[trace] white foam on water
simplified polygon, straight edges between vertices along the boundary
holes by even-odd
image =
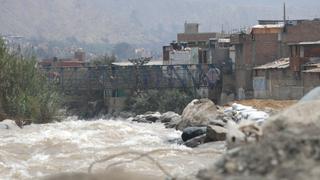
[[[1,179],[33,179],[37,177],[54,174],[62,172],[87,172],[88,167],[94,161],[115,154],[132,150],[141,152],[145,152],[160,149],[166,149],[191,151],[195,151],[181,145],[169,143],[169,140],[180,138],[182,132],[171,129],[166,129],[163,124],[157,123],[152,124],[136,123],[126,120],[114,120],[98,119],[94,121],[81,121],[73,117],[69,117],[66,121],[55,123],[40,125],[34,125],[27,126],[23,129],[0,131],[0,175]],[[185,153],[171,151],[156,154],[152,156],[163,164],[172,174],[185,175],[197,172],[201,168],[209,166],[212,162],[209,157],[213,157],[217,155],[204,154],[195,156],[191,156]],[[149,174],[163,174],[149,161],[145,159],[133,163],[121,166],[130,169],[143,172],[145,171]],[[104,170],[108,163],[96,166],[95,170]],[[129,160],[132,156],[117,158],[114,162],[121,160]]]

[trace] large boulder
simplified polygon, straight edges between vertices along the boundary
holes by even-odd
[[[222,141],[226,140],[227,130],[226,128],[219,126],[212,125],[208,125],[206,129],[207,133],[206,131],[206,142],[221,141]]]
[[[172,121],[173,119],[178,118],[180,119],[181,117],[180,115],[174,112],[168,111],[170,112],[163,113],[160,118],[161,123],[167,123]]]
[[[187,141],[195,137],[202,135],[206,133],[207,129],[206,127],[189,127],[185,129],[184,128],[182,135],[182,137],[181,135],[183,141]]]
[[[176,127],[176,126],[181,120],[181,116],[179,114],[172,112],[169,112],[162,114],[160,118],[161,123],[164,123],[165,127],[168,128],[172,128]]]
[[[320,86],[310,91],[307,95],[306,95],[296,104],[282,112],[268,119],[268,120],[263,126],[263,132],[268,134],[283,131],[299,134],[303,134],[304,128],[313,128],[316,132],[320,127],[320,111],[317,109],[320,105]]]
[[[182,130],[188,127],[197,127],[205,126],[209,125],[211,121],[215,120],[217,116],[217,108],[213,102],[211,100],[207,99],[196,99],[187,105],[182,114],[182,120],[181,122],[177,124],[176,129],[178,130]]]
[[[268,119],[268,120],[263,126],[263,132],[270,133],[272,133],[280,131],[284,131],[288,132],[289,131],[293,133],[299,134],[303,134],[301,133],[306,127],[319,128],[320,126],[320,119],[319,121],[320,114],[320,110],[319,112],[318,108],[320,105],[320,100],[317,100],[313,101],[309,101],[299,102],[298,104],[294,105],[290,108]]]

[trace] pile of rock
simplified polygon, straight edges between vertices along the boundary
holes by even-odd
[[[156,122],[164,124],[166,128],[175,128],[177,125],[181,120],[181,116],[178,114],[174,112],[167,112],[162,114],[158,112],[148,112],[142,115],[138,115],[135,117],[129,119],[135,122],[144,123],[156,123]]]
[[[181,116],[173,112],[169,112],[162,114],[158,112],[149,112],[130,119],[133,121],[143,123],[156,123],[154,122],[164,123],[167,128],[175,128],[183,132],[182,135],[182,139],[187,147],[196,147],[201,144],[210,142],[223,141],[228,140],[234,144],[239,141],[242,142],[246,140],[246,134],[245,130],[249,128],[255,128],[255,124],[260,125],[270,116],[265,112],[259,111],[249,106],[245,106],[238,104],[234,104],[230,107],[226,108],[218,107],[210,99],[195,99],[186,106]],[[259,128],[257,128],[257,135],[259,132]]]
[[[201,144],[209,142],[218,141],[225,141],[226,139],[227,129],[225,128],[227,123],[224,119],[217,119],[219,113],[219,110],[215,104],[211,100],[207,99],[196,99],[187,105],[182,114],[182,119],[180,123],[176,127],[177,130],[183,130],[182,138],[185,143],[184,144],[189,147],[196,147]]]

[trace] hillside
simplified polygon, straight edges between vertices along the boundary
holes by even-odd
[[[60,41],[69,38],[74,38],[80,41],[89,43],[102,42],[112,43],[125,42],[137,44],[160,44],[175,39],[175,33],[183,31],[183,24],[186,20],[201,23],[201,30],[206,31],[221,31],[222,24],[227,31],[256,23],[257,19],[282,18],[282,3],[277,0],[260,1],[252,0],[230,0],[226,1],[212,0],[89,0],[0,0],[0,33],[7,34],[21,35],[27,37],[33,37]],[[319,16],[320,2],[315,0],[308,0],[308,4],[297,0],[291,0],[287,2],[288,10],[288,16],[291,18],[313,18]]]

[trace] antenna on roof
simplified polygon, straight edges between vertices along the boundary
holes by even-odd
[[[221,24],[221,34],[224,34],[224,24]]]
[[[286,23],[286,4],[284,1],[283,8],[283,21],[285,25]]]

